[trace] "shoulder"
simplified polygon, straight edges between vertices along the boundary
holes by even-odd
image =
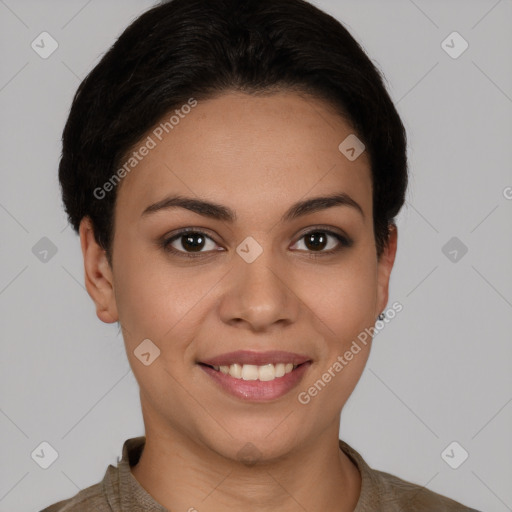
[[[340,447],[349,457],[360,471],[361,477],[361,494],[355,512],[368,512],[372,511],[387,512],[478,512],[478,510],[468,507],[450,498],[443,496],[417,484],[402,479],[384,471],[374,469],[369,466],[358,451],[353,448],[344,441],[340,440]]]
[[[398,510],[402,509],[408,512],[422,512],[434,510],[437,512],[479,512],[452,499],[434,492],[424,487],[402,479],[389,473],[371,469],[375,477],[379,481],[382,494],[382,498],[383,505],[389,506],[389,510]]]
[[[132,504],[123,502],[130,499],[131,493],[135,480],[130,477],[130,463],[135,463],[139,456],[144,445],[145,435],[134,438],[129,438],[124,442],[122,460],[118,457],[116,466],[108,465],[102,480],[81,490],[73,496],[50,505],[39,512],[119,512]]]
[[[47,507],[39,512],[112,512],[113,509],[105,491],[105,486],[108,482],[106,474],[104,480],[81,490],[72,497],[59,501]],[[108,466],[107,473],[108,474],[112,466]]]

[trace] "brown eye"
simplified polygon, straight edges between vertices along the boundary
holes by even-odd
[[[328,230],[323,230],[317,229],[304,234],[299,240],[297,244],[304,238],[304,242],[305,250],[311,252],[316,252],[322,254],[332,254],[340,250],[344,247],[349,247],[352,245],[352,241],[341,235]],[[329,242],[330,237],[336,240],[331,242]]]
[[[203,232],[198,230],[189,228],[189,229],[182,230],[171,237],[163,240],[160,244],[165,251],[180,257],[184,257],[193,258],[210,256],[214,252],[225,249],[216,249],[217,245],[214,240]],[[305,248],[300,250],[308,253],[312,257],[328,256],[336,253],[345,247],[349,247],[354,243],[350,239],[332,231],[323,229],[317,229],[302,235],[296,245],[303,239]]]
[[[200,231],[188,230],[184,230],[180,232],[162,242],[162,247],[167,251],[181,256],[190,257],[196,257],[203,256],[208,252],[215,250],[216,244],[211,237]]]
[[[313,250],[323,250],[327,244],[328,240],[328,236],[322,232],[312,232],[304,236],[305,244],[308,249]]]
[[[200,233],[189,233],[184,235],[180,235],[178,239],[180,241],[181,245],[187,251],[199,252],[205,245],[206,238]]]

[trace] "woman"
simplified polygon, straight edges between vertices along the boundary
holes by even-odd
[[[399,303],[388,306],[388,288],[397,246],[395,218],[403,204],[407,183],[406,134],[377,69],[340,22],[302,0],[173,0],[148,11],[130,25],[77,90],[65,129],[59,174],[66,211],[81,240],[87,288],[102,322],[120,322],[131,367],[139,384],[146,435],[126,440],[118,467],[109,466],[103,480],[44,511],[206,510],[287,511],[452,511],[473,510],[446,497],[369,467],[358,452],[339,438],[340,414],[366,364],[376,321],[400,309]]]

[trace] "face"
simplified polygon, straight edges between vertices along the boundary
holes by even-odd
[[[338,425],[340,411],[359,380],[369,354],[370,340],[349,360],[344,356],[360,333],[373,326],[379,313],[386,308],[389,278],[396,250],[396,231],[391,231],[390,244],[377,260],[372,219],[372,187],[369,158],[365,152],[352,162],[337,147],[354,130],[324,102],[293,93],[280,92],[260,98],[233,92],[199,103],[160,139],[151,130],[138,147],[150,136],[155,144],[123,180],[117,192],[112,270],[93,238],[86,219],[82,222],[81,236],[86,268],[86,284],[102,321],[121,323],[130,365],[139,384],[146,431],[171,432],[228,458],[237,459],[249,441],[257,448],[260,457],[274,458],[293,450],[296,445],[314,440],[326,429]],[[239,379],[199,364],[233,351],[265,352],[283,351],[304,356],[308,363],[270,381]],[[164,202],[177,195],[214,204],[222,208],[186,208]],[[293,209],[297,203],[337,194],[344,200],[320,203]],[[326,384],[310,391],[319,378]],[[278,355],[286,364],[294,357]],[[269,375],[267,367],[256,375]],[[250,379],[253,368],[244,370]]]

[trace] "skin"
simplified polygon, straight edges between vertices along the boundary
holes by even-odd
[[[392,224],[387,245],[379,260],[376,255],[372,217],[372,186],[368,153],[350,162],[337,147],[353,130],[326,102],[292,92],[279,92],[262,98],[229,91],[211,100],[200,102],[120,183],[116,205],[112,269],[102,248],[96,244],[89,219],[84,218],[80,227],[86,285],[101,321],[121,323],[129,362],[140,387],[140,397],[146,433],[146,447],[132,474],[159,503],[171,510],[250,511],[354,510],[360,494],[361,478],[358,469],[339,448],[340,413],[363,372],[371,346],[370,341],[328,385],[305,405],[299,403],[296,396],[317,381],[365,328],[370,328],[387,305],[389,280],[396,253],[397,230]],[[279,399],[266,403],[246,402],[223,393],[195,362],[238,349],[291,351],[309,355],[313,362],[298,387]],[[220,203],[236,211],[237,219],[233,224],[208,218],[179,207],[141,216],[143,210],[172,192]],[[288,207],[297,201],[335,192],[348,193],[361,207],[365,216],[349,206],[330,207],[287,222],[279,220]],[[157,242],[185,227],[196,228],[208,235],[201,258],[191,259],[167,253]],[[326,247],[314,250],[303,235],[319,225],[350,237],[354,245],[315,259],[307,257],[340,246],[331,235]],[[248,236],[255,238],[264,252],[250,264],[236,254],[236,247]],[[143,365],[133,352],[148,337],[162,351],[150,366]],[[258,449],[258,462],[248,466],[241,461],[238,453],[249,441]],[[185,254],[191,248],[177,239],[171,246]]]

